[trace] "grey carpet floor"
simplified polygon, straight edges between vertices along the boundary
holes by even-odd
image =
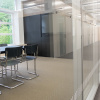
[[[70,100],[73,94],[73,85],[74,87],[73,80],[73,61],[69,59],[53,58],[38,57],[37,62],[37,72],[39,75],[40,76],[32,80],[27,80],[23,79],[24,83],[24,84],[14,89],[7,89],[3,87],[0,86],[0,90],[2,91],[2,95],[0,95],[0,100]],[[21,74],[26,76],[29,77],[28,73],[27,75],[26,72],[26,62],[19,64],[19,71]],[[10,72],[9,70],[7,80],[6,77],[4,79],[0,79],[1,84],[5,79],[5,83],[9,85],[13,85],[17,83],[10,80],[9,74],[10,76]],[[31,72],[33,69],[33,65],[34,65],[33,61],[32,61],[29,62],[30,70]]]

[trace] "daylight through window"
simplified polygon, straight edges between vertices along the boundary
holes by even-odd
[[[7,14],[7,13],[0,12],[0,44],[6,44],[4,43],[8,44],[12,44],[13,42],[13,41],[12,34],[13,36],[12,31],[12,19],[11,14]]]

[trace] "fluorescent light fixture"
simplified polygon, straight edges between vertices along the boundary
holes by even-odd
[[[23,10],[26,10],[35,9],[39,9],[42,10],[36,6],[31,6],[33,7],[23,8]]]
[[[27,0],[20,0],[23,1],[29,1]]]
[[[64,4],[62,1],[55,1],[55,5],[58,6]]]
[[[64,9],[71,9],[73,7],[69,6],[68,7],[64,7]]]
[[[40,4],[42,5],[36,5],[39,7],[44,7],[44,4]]]
[[[93,3],[82,4],[85,6],[91,6],[94,5],[92,6],[100,4],[100,2],[91,2]]]
[[[34,2],[27,4],[27,6],[37,5],[35,4],[37,3],[32,3]]]
[[[66,6],[68,7],[63,7],[59,10],[63,10],[70,9],[73,7],[69,6]]]
[[[77,16],[77,17],[81,18],[81,15]]]
[[[93,13],[93,12],[90,14],[99,15],[100,15],[100,12],[97,12]]]
[[[93,15],[100,15],[100,13],[96,14]]]

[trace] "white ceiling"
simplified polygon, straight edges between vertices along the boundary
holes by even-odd
[[[94,17],[92,18],[98,19],[96,20],[100,21],[100,0],[83,0],[82,3],[82,8],[84,9],[85,13],[90,15]]]
[[[24,15],[26,16],[30,14],[37,14],[44,13],[46,9],[45,6],[46,0],[22,0],[23,4],[24,11]],[[82,3],[82,7],[85,13],[94,17],[100,19],[99,16],[100,18],[100,0],[83,0],[81,1]],[[72,10],[71,7],[71,0],[55,0],[55,9],[59,12],[61,12],[68,15],[71,15]]]
[[[45,1],[47,0],[24,0],[23,3],[24,15],[26,16],[30,14],[34,14],[32,13],[37,14],[35,13],[39,14],[37,13],[43,13],[47,10],[45,6],[47,2]],[[66,1],[70,1],[68,0],[55,0],[55,4],[54,9],[60,11],[58,12],[62,11],[60,12],[65,13],[66,10],[66,14],[70,12],[71,12],[71,6],[67,5],[66,2]],[[48,2],[47,6],[49,6],[47,8],[50,6]],[[48,1],[49,1],[50,0],[48,0]]]

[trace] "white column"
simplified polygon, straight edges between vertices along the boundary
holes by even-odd
[[[14,14],[14,34],[15,32],[14,39],[14,44],[24,44],[24,31],[23,18],[23,9],[21,0],[15,0],[16,8],[16,12]]]

